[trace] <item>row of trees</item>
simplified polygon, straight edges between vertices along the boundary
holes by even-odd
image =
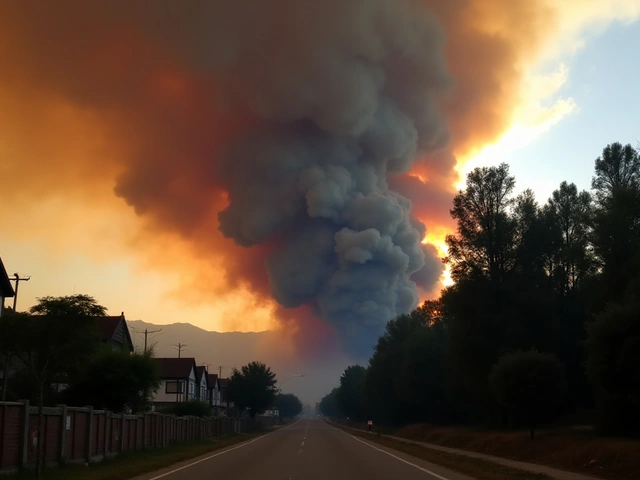
[[[301,402],[295,395],[282,393],[277,387],[276,375],[271,368],[260,362],[254,361],[238,369],[234,368],[228,384],[228,397],[241,411],[245,411],[253,418],[271,408],[277,408],[281,419],[289,419],[299,415],[302,411],[303,406]]]
[[[390,321],[377,343],[367,368],[350,366],[340,378],[340,386],[324,398],[319,406],[325,415],[347,415],[355,419],[371,417],[383,423],[396,424],[411,422],[517,424],[550,420],[558,415],[597,408],[597,421],[603,432],[627,433],[640,431],[640,154],[631,145],[609,144],[596,161],[591,191],[579,191],[574,183],[562,182],[543,206],[537,203],[530,189],[514,196],[515,182],[507,165],[476,169],[467,175],[467,187],[456,195],[451,213],[457,224],[457,233],[447,237],[448,257],[444,260],[450,267],[455,284],[443,290],[439,299],[427,302],[414,311]]]

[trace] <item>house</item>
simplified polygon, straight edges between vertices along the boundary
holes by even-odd
[[[196,381],[197,385],[196,394],[196,398],[204,402],[208,403],[208,374],[207,370],[205,366],[196,366]]]
[[[123,348],[133,352],[133,342],[127,324],[124,313],[123,311],[120,316],[112,316],[96,317],[94,320],[98,333],[99,339],[103,342],[111,344],[115,348]]]
[[[195,358],[191,357],[185,357],[183,358],[155,358],[159,368],[160,384],[159,388],[155,393],[152,401],[154,408],[172,405],[178,403],[188,401],[197,398],[197,379]]]
[[[0,315],[1,317],[4,309],[4,302],[5,298],[10,298],[14,297],[15,293],[10,281],[3,263],[0,256]]]
[[[211,408],[212,415],[217,416],[221,415],[220,392],[218,378],[218,374],[207,374],[208,396],[208,402]]]

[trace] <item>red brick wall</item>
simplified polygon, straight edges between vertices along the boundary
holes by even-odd
[[[0,470],[18,465],[20,461],[22,442],[23,406],[19,404],[2,404],[0,407]]]

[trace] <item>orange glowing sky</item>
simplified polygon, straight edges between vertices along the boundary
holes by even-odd
[[[52,18],[64,23],[64,13],[50,6],[29,17],[18,3],[5,2],[0,7],[0,121],[0,201],[3,218],[0,234],[0,254],[9,273],[33,276],[29,282],[20,285],[19,309],[27,309],[39,296],[88,293],[115,314],[124,311],[129,319],[140,319],[157,324],[188,322],[212,331],[259,331],[289,324],[272,300],[244,280],[249,275],[260,276],[260,248],[242,249],[217,231],[217,214],[227,203],[226,195],[197,188],[207,171],[196,169],[187,176],[174,159],[201,153],[182,149],[186,144],[216,152],[221,140],[260,120],[237,109],[231,118],[220,89],[186,68],[179,49],[170,52],[146,33],[145,26],[111,17],[74,35],[57,28]],[[427,225],[426,243],[433,244],[443,257],[446,253],[443,237],[454,228],[448,210],[464,173],[501,149],[511,151],[534,141],[577,109],[575,101],[558,93],[571,74],[568,64],[612,22],[634,22],[640,13],[640,0],[565,1],[459,0],[451,1],[421,0],[432,8],[446,33],[446,59],[456,84],[443,106],[450,129],[450,146],[435,160],[417,163],[413,170],[414,214]],[[153,189],[153,178],[131,178],[131,163],[160,162],[169,181],[151,195],[155,203],[136,198],[137,187]],[[175,135],[185,140],[179,149],[166,140]],[[196,216],[183,214],[194,211],[195,203],[209,206]],[[91,17],[91,9],[69,1],[70,5]],[[123,200],[122,191],[137,201],[134,208]],[[158,121],[168,111],[172,121]],[[195,138],[207,138],[207,142],[189,142]],[[441,282],[450,282],[446,271]]]

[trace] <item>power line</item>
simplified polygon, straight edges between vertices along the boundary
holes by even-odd
[[[157,333],[162,331],[162,329],[152,331],[148,331],[148,329],[145,329],[144,332],[144,353],[148,352],[147,351],[147,338],[148,334],[150,334]]]
[[[130,326],[130,330],[139,335],[144,336],[144,351],[146,354],[147,348],[147,339],[148,335],[161,332],[163,330],[161,329],[149,331],[146,327],[144,331],[140,331]]]
[[[183,348],[187,346],[186,344],[178,343],[178,344],[173,346],[178,350],[178,358],[181,358],[181,352]]]

